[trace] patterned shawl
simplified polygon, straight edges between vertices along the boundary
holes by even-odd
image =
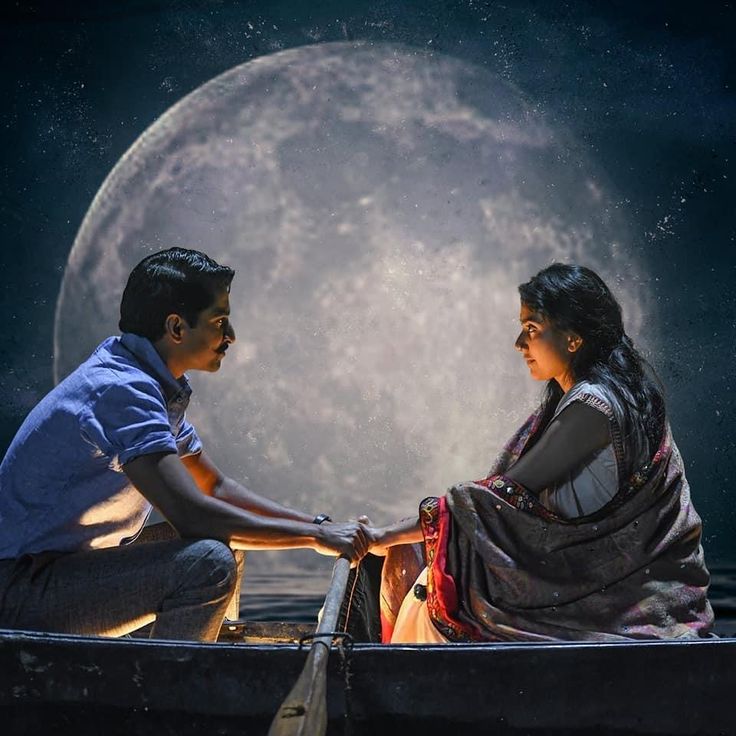
[[[556,516],[541,505],[534,494],[504,476],[540,425],[538,411],[514,435],[485,479],[453,486],[443,498],[428,497],[420,505],[420,519],[423,529],[428,570],[427,603],[434,625],[452,641],[533,641],[641,639],[708,636],[714,617],[706,596],[709,579],[700,542],[702,522],[693,507],[680,453],[672,440],[669,426],[655,456],[626,481],[608,505],[591,515],[570,521]],[[395,619],[397,594],[388,587],[382,593],[382,617],[388,629]],[[391,557],[383,581],[392,582]],[[407,554],[397,552],[396,559],[406,567]]]

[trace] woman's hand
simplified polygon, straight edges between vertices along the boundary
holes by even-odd
[[[368,552],[378,556],[386,556],[391,545],[386,545],[387,531],[388,527],[370,527],[370,529],[373,539],[369,545]]]
[[[371,538],[367,552],[379,556],[385,556],[389,548],[384,545],[382,541],[386,534],[387,527],[381,527],[375,526],[367,515],[360,515],[357,520],[365,527]]]
[[[372,526],[366,527],[371,537],[368,552],[378,556],[386,556],[390,547],[403,544],[411,544],[423,541],[423,535],[418,517],[411,517],[387,526]]]

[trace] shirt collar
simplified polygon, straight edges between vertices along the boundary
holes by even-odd
[[[136,357],[146,371],[160,383],[168,400],[174,399],[181,394],[187,397],[191,394],[191,388],[185,374],[179,379],[175,378],[149,339],[133,333],[123,333],[120,339],[121,344]]]

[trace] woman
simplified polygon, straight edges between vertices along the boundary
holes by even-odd
[[[714,618],[706,596],[709,579],[700,544],[701,522],[693,507],[680,456],[667,424],[662,393],[644,368],[644,362],[623,329],[621,308],[602,279],[586,267],[553,264],[519,287],[521,331],[515,343],[534,379],[548,382],[542,404],[510,440],[486,479],[453,486],[443,498],[427,498],[420,505],[419,518],[377,529],[373,553],[387,554],[382,595],[383,640],[395,642],[600,640],[708,636]],[[414,558],[406,544],[423,541],[426,564],[416,581],[405,573]],[[416,582],[404,597],[407,582]]]

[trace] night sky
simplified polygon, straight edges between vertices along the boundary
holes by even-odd
[[[140,2],[72,3],[4,3],[0,15],[0,76],[3,94],[0,211],[1,388],[5,399],[0,408],[0,445],[3,453],[28,410],[53,386],[53,332],[55,307],[69,251],[91,201],[112,167],[145,129],[180,98],[216,75],[254,58],[298,46],[344,40],[392,42],[444,54],[485,67],[511,84],[556,127],[568,132],[582,153],[606,176],[608,190],[629,227],[631,252],[649,275],[641,285],[656,299],[657,311],[648,327],[656,353],[646,351],[666,388],[671,424],[685,463],[695,502],[705,521],[705,553],[712,562],[736,558],[736,513],[730,491],[736,480],[736,423],[733,396],[736,355],[736,168],[736,56],[733,51],[736,14],[733,3],[609,2],[348,2]]]

